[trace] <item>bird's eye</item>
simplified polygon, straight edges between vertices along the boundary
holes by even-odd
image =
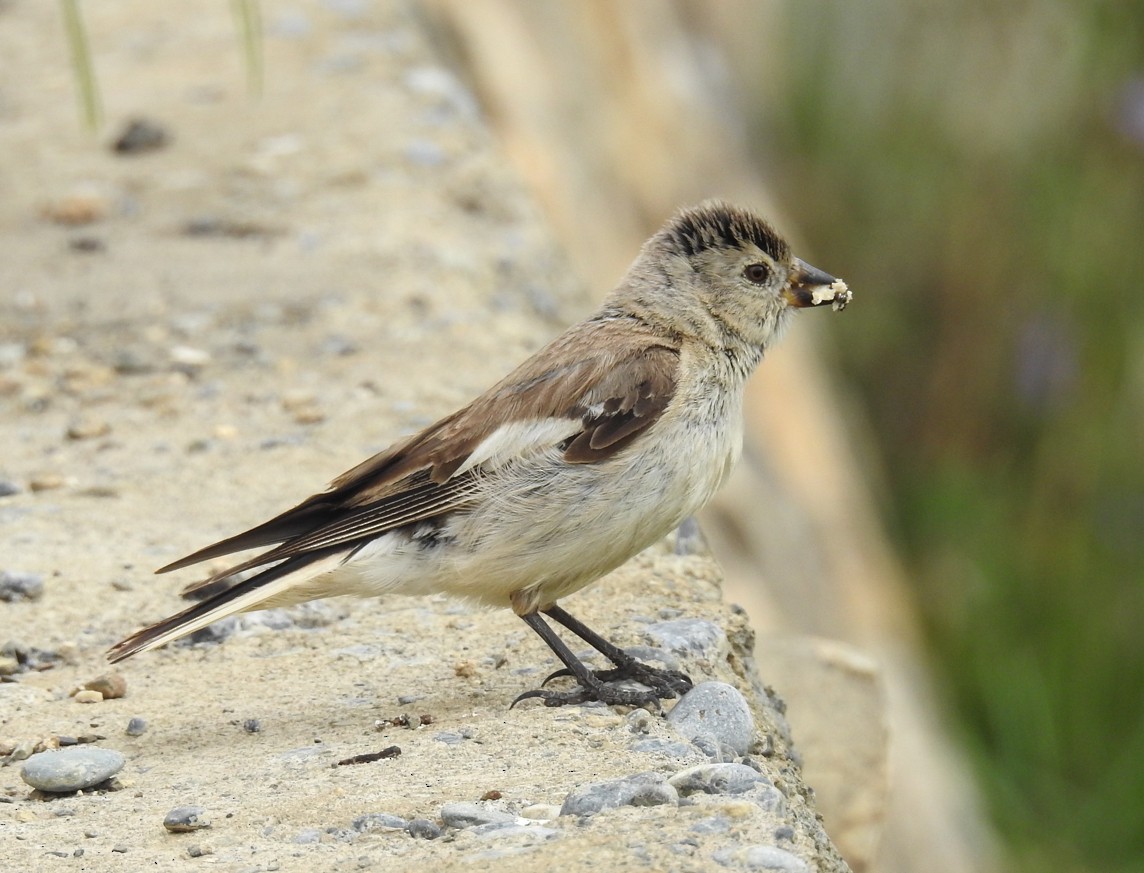
[[[754,284],[761,285],[766,283],[770,276],[770,271],[766,264],[760,263],[753,263],[746,267],[743,274],[746,279]]]

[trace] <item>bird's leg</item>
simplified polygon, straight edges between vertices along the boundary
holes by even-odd
[[[608,703],[613,702],[606,697],[630,695],[634,692],[613,687],[612,683],[628,680],[633,680],[647,686],[654,700],[681,696],[692,688],[692,682],[686,674],[678,671],[655,668],[641,662],[592,630],[558,606],[554,605],[542,611],[573,632],[615,664],[615,669],[592,671],[580,662],[537,614],[522,617],[550,646],[566,666],[544,679],[543,686],[556,677],[571,676],[581,683],[581,689],[563,694],[535,690],[519,697],[544,697],[547,705],[553,705],[595,699]],[[606,689],[607,695],[601,696],[598,688]]]
[[[510,708],[525,699],[541,698],[547,706],[559,706],[597,700],[609,705],[618,704],[637,706],[652,704],[659,710],[659,695],[654,691],[641,691],[617,687],[608,684],[582,663],[537,612],[530,612],[520,616],[546,643],[564,664],[568,674],[580,682],[580,688],[564,693],[541,688],[522,693],[511,703]]]
[[[656,668],[641,662],[585,625],[562,608],[554,604],[543,611],[601,653],[617,666],[614,670],[595,671],[594,675],[603,682],[611,682],[630,679],[651,687],[659,697],[670,698],[687,693],[693,686],[690,677],[679,671]],[[563,675],[562,670],[546,679],[544,684],[558,675]]]

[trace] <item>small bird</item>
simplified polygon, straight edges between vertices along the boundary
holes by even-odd
[[[342,474],[323,491],[264,523],[160,568],[161,573],[256,547],[273,547],[186,589],[199,603],[123,639],[108,652],[112,662],[170,642],[231,614],[340,595],[427,594],[442,592],[488,607],[510,607],[553,651],[565,667],[512,702],[538,697],[549,707],[592,700],[640,706],[685,693],[693,683],[684,673],[645,665],[571,616],[557,602],[588,585],[660,539],[705,505],[720,487],[741,454],[743,385],[798,308],[830,304],[839,311],[852,299],[847,284],[793,256],[788,243],[766,222],[749,211],[715,200],[676,213],[643,247],[624,278],[595,313],[567,330],[466,406]],[[573,653],[544,617],[548,616],[613,662],[615,669],[591,671]],[[579,686],[567,692],[544,688],[555,676],[573,677]]]

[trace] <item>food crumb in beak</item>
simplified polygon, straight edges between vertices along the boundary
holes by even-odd
[[[846,283],[839,279],[829,285],[815,287],[811,293],[811,301],[813,306],[818,306],[830,302],[834,311],[841,311],[851,301],[852,295]]]

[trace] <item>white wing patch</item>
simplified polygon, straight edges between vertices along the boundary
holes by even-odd
[[[580,419],[556,418],[513,421],[502,425],[479,444],[460,467],[455,471],[454,476],[460,475],[477,467],[497,468],[517,458],[533,455],[551,448],[580,432],[582,425]]]

